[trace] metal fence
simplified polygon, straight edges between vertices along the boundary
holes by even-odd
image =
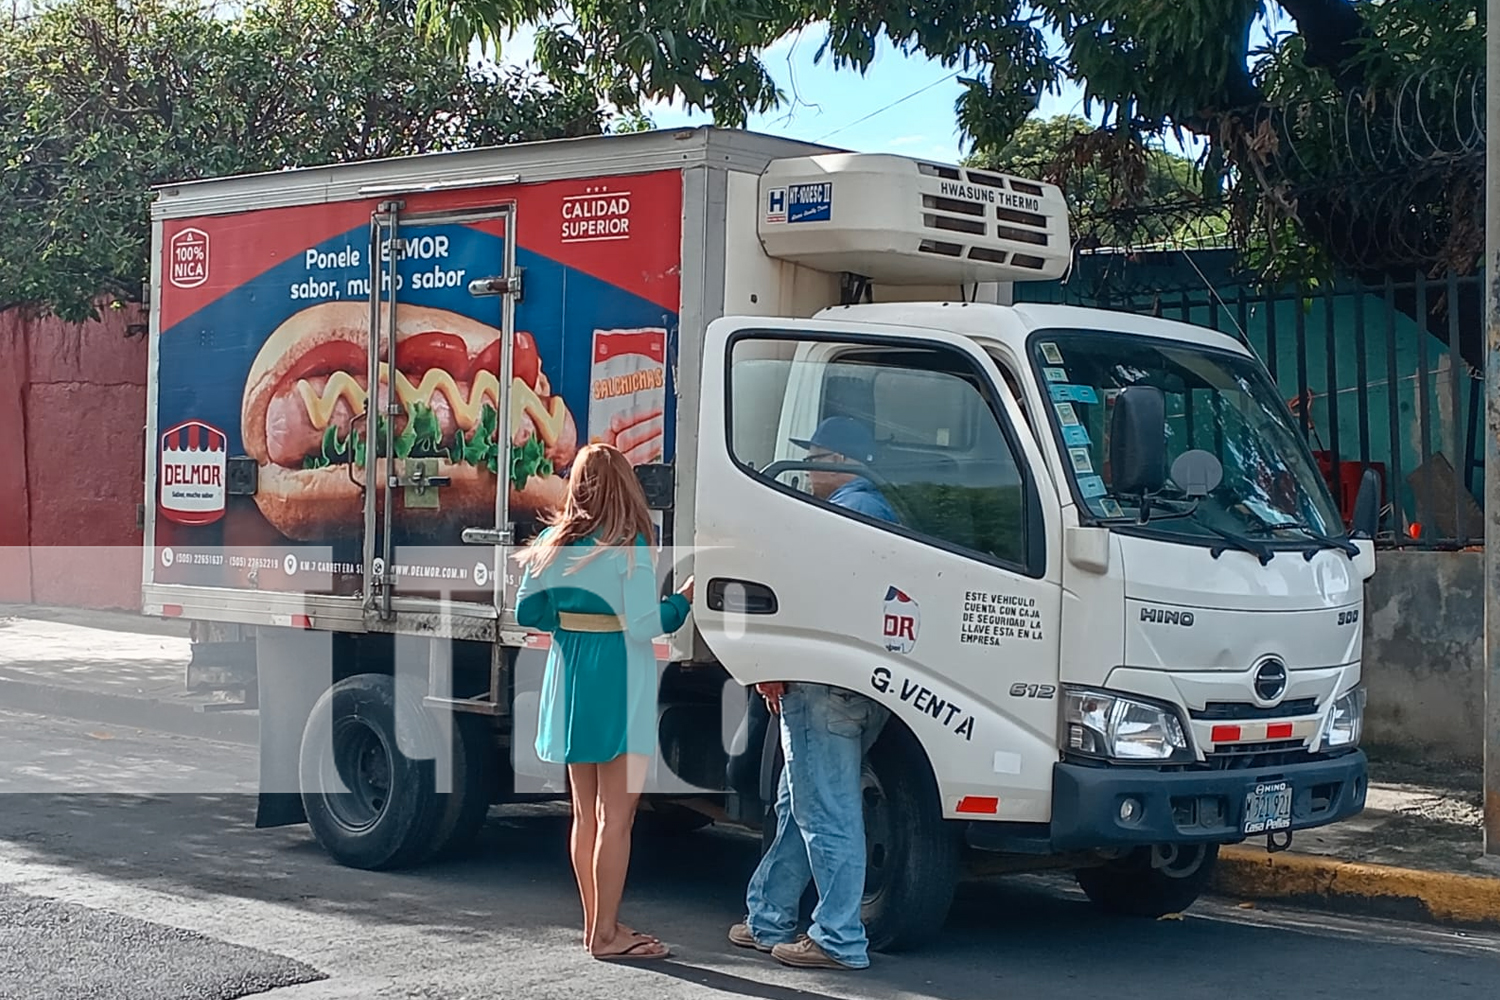
[[[1481,278],[1449,273],[1437,280],[1416,272],[1407,280],[1341,280],[1309,292],[1291,287],[1268,288],[1233,272],[1234,254],[1228,251],[1083,254],[1067,282],[1016,286],[1016,300],[1057,302],[1147,313],[1218,329],[1244,340],[1262,358],[1293,412],[1346,519],[1351,517],[1363,470],[1375,468],[1383,483],[1382,547],[1462,548],[1483,543],[1483,421]]]

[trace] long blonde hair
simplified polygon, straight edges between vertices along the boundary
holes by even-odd
[[[565,571],[571,573],[609,546],[625,546],[632,563],[637,537],[652,538],[654,528],[645,494],[629,462],[620,450],[607,444],[589,444],[579,451],[572,466],[568,494],[563,508],[545,521],[553,530],[535,541],[515,557],[521,565],[539,573],[548,567],[561,549],[591,536],[596,544],[595,550]]]

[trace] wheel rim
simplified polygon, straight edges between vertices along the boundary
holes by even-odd
[[[884,891],[892,875],[893,861],[897,854],[894,841],[895,831],[889,799],[878,776],[867,764],[862,772],[862,792],[866,845],[866,878],[862,901],[866,906],[877,899]]]
[[[351,832],[367,830],[378,822],[389,802],[393,759],[382,735],[365,721],[354,716],[337,721],[334,727],[328,749],[322,756],[320,767],[320,791],[331,817],[338,825]]]
[[[1162,845],[1152,849],[1155,855],[1152,859],[1154,868],[1167,878],[1176,879],[1190,878],[1200,870],[1205,862],[1208,850],[1204,844],[1195,845]]]

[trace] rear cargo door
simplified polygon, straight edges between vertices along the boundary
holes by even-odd
[[[972,340],[942,332],[844,322],[753,319],[718,319],[706,337],[698,458],[694,562],[696,623],[715,656],[738,682],[817,681],[876,700],[920,740],[936,773],[946,815],[1021,821],[1047,820],[1058,714],[1057,662],[1061,613],[1060,508],[1046,477],[1040,452],[991,358]]]
[[[498,526],[507,525],[508,436],[502,432],[507,420],[514,322],[515,276],[512,205],[440,214],[410,214],[392,202],[383,204],[371,219],[369,406],[366,419],[369,446],[361,457],[366,471],[364,551],[367,619],[390,622],[412,613],[495,618],[504,601],[504,580],[497,561],[503,550],[491,544],[464,545],[464,532],[480,531],[490,543]]]

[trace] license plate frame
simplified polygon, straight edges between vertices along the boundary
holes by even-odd
[[[1259,783],[1246,793],[1242,824],[1242,832],[1246,835],[1265,834],[1289,830],[1292,824],[1293,788],[1289,781]]]

